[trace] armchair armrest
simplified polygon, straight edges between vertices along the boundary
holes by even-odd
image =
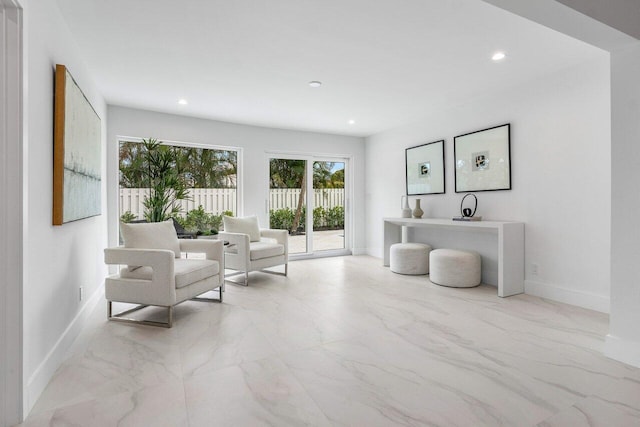
[[[235,245],[234,247],[230,247],[226,252],[227,257],[225,260],[225,268],[238,269],[245,271],[249,271],[250,267],[250,239],[249,234],[228,232],[219,232],[218,237],[228,241],[230,246]]]
[[[222,270],[223,264],[223,243],[221,240],[201,239],[183,239],[179,241],[181,251],[189,253],[204,253],[207,260],[215,260],[219,262]]]
[[[165,306],[170,306],[176,303],[175,277],[174,270],[175,253],[171,250],[157,249],[141,249],[117,247],[115,248],[108,248],[104,250],[106,264],[115,264],[151,267],[151,280],[141,279],[122,278],[119,274],[114,276],[107,277],[105,281],[105,297],[110,301],[117,301]]]
[[[260,229],[260,233],[261,237],[269,238],[276,240],[278,244],[282,244],[285,249],[285,255],[289,254],[288,253],[288,237],[289,235],[288,230],[274,229]]]
[[[250,247],[250,239],[248,234],[227,232],[219,232],[218,236],[221,239],[229,241],[230,245],[236,245],[237,253],[249,255]]]
[[[118,247],[114,248],[106,248],[104,251],[106,264],[114,264],[142,266],[148,266],[152,268],[152,282],[159,278],[164,278],[170,282],[174,282],[174,264],[175,254],[172,250],[156,249],[139,249],[131,248]]]

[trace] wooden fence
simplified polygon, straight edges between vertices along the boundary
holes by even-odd
[[[209,213],[219,214],[225,211],[230,211],[237,214],[236,189],[189,189],[189,200],[180,201],[182,215],[202,205],[205,211]],[[128,211],[141,219],[144,211],[143,200],[148,193],[148,189],[138,188],[121,188],[119,205],[120,215]],[[270,189],[270,209],[274,210],[286,208],[296,210],[300,189]],[[314,194],[314,207],[320,206],[327,209],[337,206],[344,206],[344,189],[315,189]]]

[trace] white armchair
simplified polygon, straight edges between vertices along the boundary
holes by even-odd
[[[222,302],[224,286],[224,258],[222,241],[213,240],[178,240],[171,220],[160,223],[136,224],[120,224],[125,246],[105,249],[105,263],[123,265],[118,274],[109,276],[105,281],[105,296],[107,300],[108,320],[168,327],[173,327],[173,306],[190,299],[213,302]],[[138,320],[124,317],[128,314],[150,305],[166,307],[168,311],[168,319],[166,323],[147,320]],[[112,302],[121,302],[139,304],[137,307],[117,314],[112,313]],[[215,289],[219,289],[219,299],[195,298],[199,295]],[[181,259],[181,252],[204,254],[204,259]]]
[[[228,241],[229,245],[225,252],[225,268],[235,270],[240,274],[244,273],[244,285],[248,287],[248,272],[262,270],[269,267],[284,265],[284,276],[288,275],[288,230],[260,229],[256,217],[235,218],[224,216],[224,232],[219,232],[219,238]]]

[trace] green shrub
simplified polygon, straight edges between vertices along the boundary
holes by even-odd
[[[178,220],[185,229],[191,232],[197,232],[204,235],[217,234],[217,231],[221,228],[222,222],[222,215],[218,215],[207,213],[204,209],[202,205],[201,205],[196,209],[189,211],[184,219],[184,223]]]
[[[326,224],[325,215],[326,217],[326,212],[324,208],[320,206],[313,209],[313,225],[314,229],[321,228],[319,227],[324,227]]]
[[[173,217],[183,228],[188,229],[187,225],[187,221],[185,217],[178,214],[174,214],[176,215],[172,215],[172,219]]]
[[[341,206],[335,206],[335,207],[328,209],[325,216],[326,220],[327,226],[331,228],[344,228],[344,208]]]
[[[137,216],[130,211],[126,211],[125,213],[121,215],[120,220],[120,221],[124,223],[128,223],[132,221],[137,219]]]
[[[344,208],[341,206],[325,209],[320,206],[313,209],[313,225],[314,229],[330,228],[331,229],[339,229],[344,228]],[[270,228],[291,230],[295,216],[295,210],[288,208],[283,208],[276,210],[270,210]],[[306,213],[306,206],[303,206],[300,223],[299,230],[305,231]]]
[[[281,229],[290,230],[294,220],[295,216],[295,212],[287,207],[282,209],[274,210],[270,210],[270,228],[275,229]]]

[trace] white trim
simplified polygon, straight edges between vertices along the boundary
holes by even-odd
[[[232,151],[239,151],[243,148],[234,146],[214,145],[210,144],[181,141],[169,140],[170,139],[155,138],[160,142],[165,145],[179,146],[183,147],[194,148],[200,148],[217,150]],[[117,137],[118,143],[123,142],[142,142],[145,138],[119,135]]]
[[[610,298],[606,296],[583,292],[565,288],[559,286],[546,284],[530,280],[525,280],[525,294],[536,296],[597,311],[605,313],[609,313],[610,307]]]
[[[608,334],[605,340],[604,354],[608,357],[636,367],[640,367],[640,342],[635,342],[627,340],[624,340],[619,337]]]
[[[39,397],[57,370],[65,360],[74,341],[79,335],[82,330],[87,324],[90,317],[97,304],[104,299],[104,284],[102,284],[87,301],[60,337],[28,380],[26,385],[25,396],[25,413],[28,414],[31,410]]]
[[[366,248],[361,248],[357,250],[360,251],[364,251],[363,255],[368,255],[373,257],[378,258],[383,262],[384,258],[384,249],[381,247],[368,247]],[[356,250],[354,250],[354,255],[356,254]],[[407,240],[403,238],[403,242]]]
[[[17,424],[23,420],[23,363],[22,318],[23,306],[22,299],[23,277],[23,172],[24,105],[23,100],[24,52],[23,35],[24,31],[23,12],[19,4],[11,0],[0,0],[0,30],[2,43],[0,47],[0,117],[0,196],[4,202],[0,206],[0,286],[0,368],[0,426]]]

